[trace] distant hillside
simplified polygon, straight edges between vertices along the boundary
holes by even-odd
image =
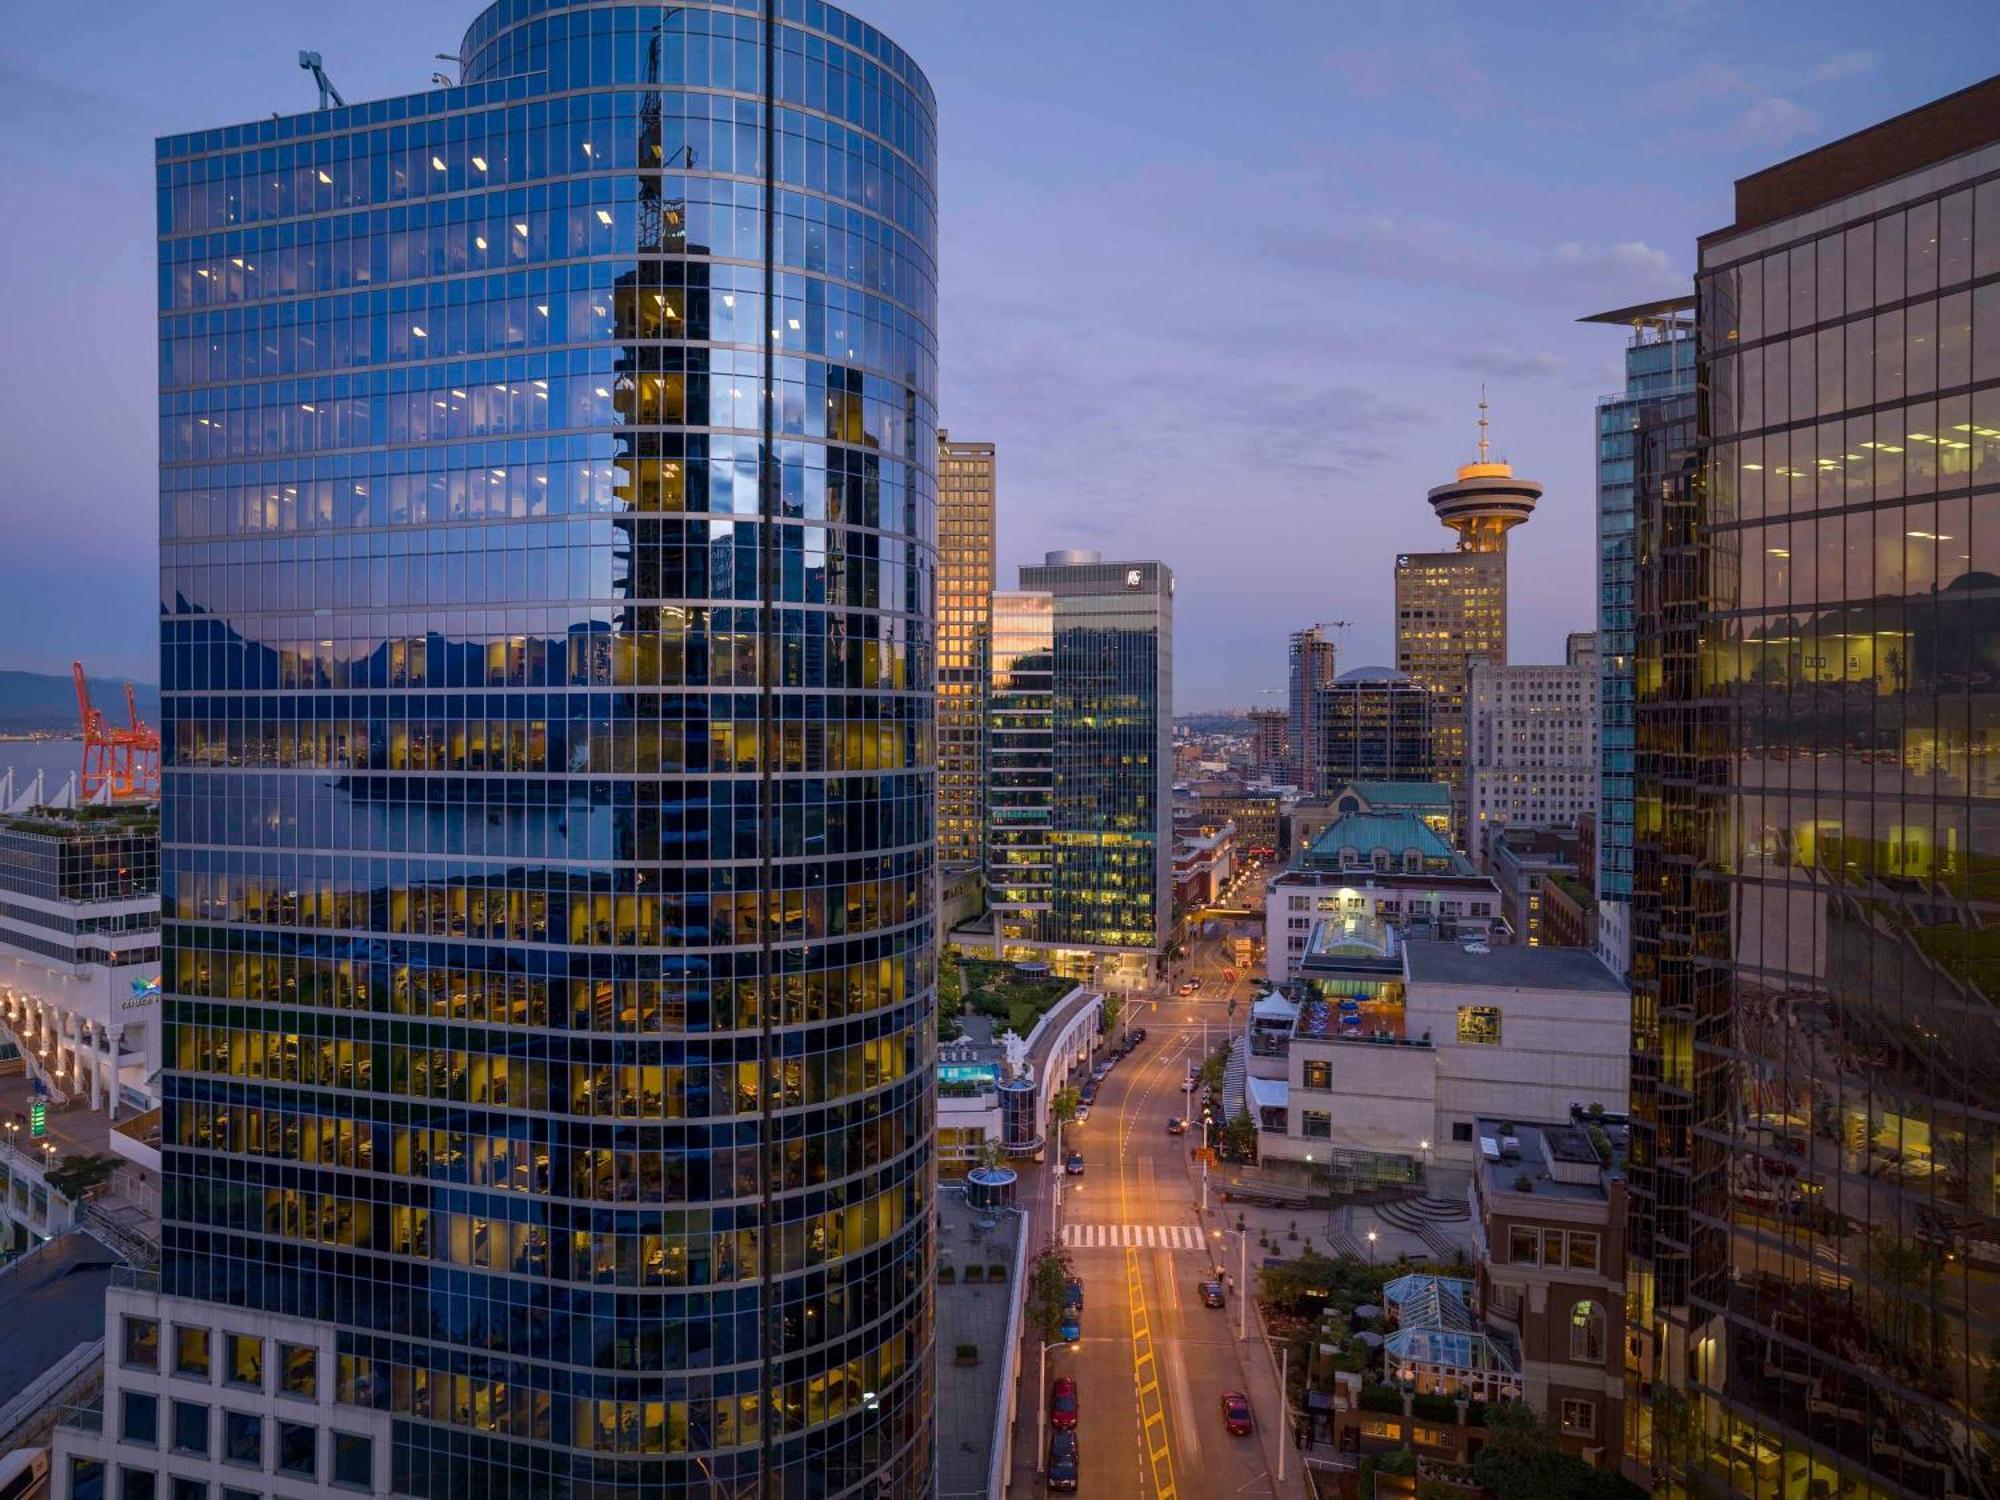
[[[25,732],[80,729],[73,679],[67,675],[0,670],[0,732]],[[88,679],[93,703],[114,727],[126,723],[125,679],[93,678]],[[139,714],[155,726],[160,721],[159,689],[151,684],[134,684]]]

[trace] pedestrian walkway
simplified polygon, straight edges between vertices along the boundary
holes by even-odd
[[[1202,1230],[1191,1225],[1112,1225],[1070,1223],[1062,1227],[1062,1243],[1068,1248],[1151,1248],[1175,1250],[1200,1250],[1203,1243]]]

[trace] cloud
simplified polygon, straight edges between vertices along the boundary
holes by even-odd
[[[1735,145],[1780,146],[1814,131],[1820,122],[1817,115],[1786,97],[1773,95],[1756,101],[1733,120],[1725,133],[1727,143]]]
[[[1809,78],[1816,83],[1833,82],[1870,73],[1877,66],[1878,56],[1867,49],[1853,49],[1832,56],[1815,65],[1810,71]]]

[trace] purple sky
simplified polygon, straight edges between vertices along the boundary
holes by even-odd
[[[1620,5],[1151,0],[854,0],[927,68],[943,112],[943,419],[956,435],[1000,443],[1002,580],[1053,546],[1164,558],[1178,573],[1177,699],[1181,709],[1275,701],[1287,630],[1315,620],[1350,619],[1345,665],[1390,660],[1392,553],[1443,542],[1422,496],[1470,455],[1480,382],[1488,386],[1499,450],[1548,488],[1537,516],[1514,540],[1514,659],[1559,660],[1563,633],[1593,625],[1592,402],[1619,384],[1619,334],[1574,318],[1683,288],[1696,235],[1728,222],[1732,178],[1978,80],[1993,68],[1990,10],[1978,0],[1913,0],[1894,9],[1846,0],[1630,0]],[[477,9],[463,0],[188,0],[14,5],[0,39],[0,178],[11,224],[0,240],[0,277],[12,288],[0,422],[0,666],[60,671],[79,652],[96,672],[155,677],[153,136],[312,106],[296,50],[316,47],[349,100],[419,89]]]

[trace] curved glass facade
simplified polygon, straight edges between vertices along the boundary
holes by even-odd
[[[932,1190],[935,104],[923,75],[887,38],[820,3],[623,5],[504,0],[466,34],[463,87],[163,139],[159,144],[166,1072],[164,1278],[167,1292],[335,1324],[340,1400],[394,1415],[394,1488],[419,1496],[824,1496],[928,1493],[932,1468],[929,1198]]]

